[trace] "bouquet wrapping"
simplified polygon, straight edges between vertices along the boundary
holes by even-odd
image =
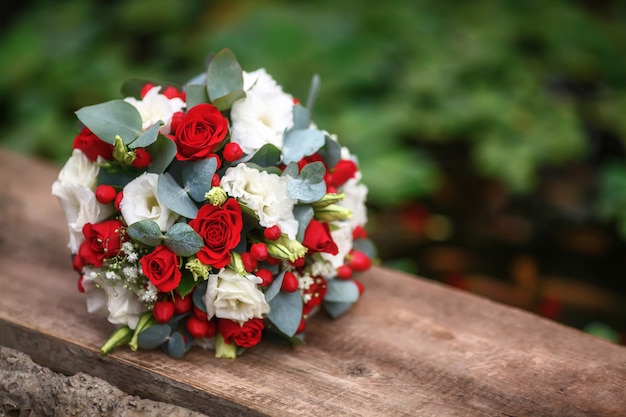
[[[355,275],[369,268],[376,252],[365,231],[367,188],[361,181],[357,159],[331,135],[312,122],[311,112],[320,81],[314,76],[306,105],[285,92],[264,69],[245,73],[231,50],[225,49],[210,56],[205,71],[182,86],[159,82],[129,81],[121,89],[126,98],[84,107],[76,112],[81,128],[73,143],[73,151],[52,187],[68,222],[72,266],[79,276],[77,289],[85,294],[88,312],[104,316],[117,328],[101,348],[103,355],[127,343],[132,350],[159,348],[176,359],[195,345],[214,350],[217,357],[234,358],[266,337],[280,336],[294,344],[302,343],[307,318],[322,308],[335,319],[348,311],[364,291]]]

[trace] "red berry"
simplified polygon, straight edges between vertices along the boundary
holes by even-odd
[[[349,254],[347,258],[349,259],[348,266],[354,271],[360,272],[365,271],[370,268],[371,264],[370,258],[363,252],[354,250]]]
[[[120,191],[116,196],[114,202],[114,206],[117,211],[120,211],[120,205],[122,201],[123,197],[123,191]]]
[[[241,253],[241,258],[244,265],[244,269],[248,272],[250,273],[252,272],[257,268],[258,264],[257,260],[253,258],[251,254],[248,252],[245,252]]]
[[[208,320],[207,313],[201,310],[197,307],[194,304],[193,309],[193,313],[195,317],[201,320],[207,321]]]
[[[292,272],[288,271],[284,273],[284,275],[281,287],[281,290],[287,292],[294,292],[298,289],[299,285],[299,282],[296,276]]]
[[[219,178],[218,174],[214,174],[212,180],[212,184],[211,182],[212,187],[216,187],[220,185],[220,176]]]
[[[145,96],[148,92],[150,90],[154,87],[155,87],[155,84],[151,83],[146,83],[142,88],[140,92],[141,99],[142,98],[146,97]]]
[[[274,258],[270,256],[268,256],[265,260],[265,262],[271,265],[277,265],[281,263],[283,261],[280,259]]]
[[[135,150],[135,158],[132,163],[133,167],[140,169],[145,168],[149,166],[151,162],[151,155],[143,148],[139,148]]]
[[[188,312],[192,306],[192,297],[188,295],[182,298],[177,292],[174,296],[172,301],[174,306],[174,310],[176,314],[180,314]]]
[[[272,272],[266,269],[263,268],[256,271],[255,275],[261,278],[263,282],[260,285],[263,287],[269,286],[273,281],[273,276]]]
[[[354,280],[353,281],[356,285],[359,291],[360,296],[361,295],[363,294],[365,290],[365,287],[360,281]]]
[[[96,188],[95,193],[96,199],[99,203],[104,204],[108,204],[112,202],[116,199],[117,192],[113,186],[105,184],[101,184]]]
[[[352,235],[353,235],[353,239],[363,239],[367,238],[367,233],[366,229],[362,226],[359,225],[354,228]]]
[[[194,316],[192,316],[187,319],[186,328],[192,337],[197,338],[207,337],[206,336],[209,330],[209,322],[206,320],[201,320]]]
[[[352,269],[347,265],[341,265],[341,266],[337,268],[337,278],[343,279],[346,280],[351,278],[353,273]]]
[[[280,228],[276,225],[273,226],[265,229],[264,231],[264,235],[266,239],[274,241],[280,238],[282,233]]]
[[[161,324],[167,323],[172,317],[174,313],[174,304],[170,301],[165,300],[161,301],[157,301],[154,305],[153,311],[153,315],[157,322]]]
[[[262,242],[260,242],[252,245],[250,249],[250,253],[252,257],[258,261],[264,261],[268,256],[268,250],[266,244]]]
[[[243,152],[239,144],[231,142],[224,146],[222,155],[224,159],[228,162],[232,162],[238,160],[243,156]]]

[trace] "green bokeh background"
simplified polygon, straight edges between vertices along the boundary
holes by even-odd
[[[509,272],[483,266],[499,256],[502,242],[475,224],[494,204],[484,191],[496,187],[504,197],[503,209],[527,222],[533,230],[508,246],[539,259],[547,251],[538,243],[554,223],[592,227],[613,243],[602,262],[607,269],[578,278],[609,291],[624,291],[620,258],[626,231],[626,171],[624,160],[626,89],[626,6],[621,1],[483,1],[369,0],[261,1],[71,0],[54,2],[30,0],[9,5],[0,25],[0,145],[62,165],[70,153],[72,141],[77,132],[74,111],[85,106],[120,97],[120,86],[129,78],[161,79],[181,84],[202,71],[207,54],[227,47],[233,50],[246,71],[264,67],[290,94],[305,98],[313,74],[320,74],[323,86],[313,115],[318,126],[333,133],[359,157],[365,181],[370,189],[369,202],[372,213],[372,234],[379,244],[383,263],[445,280],[436,268],[423,267],[420,252],[438,243],[459,247],[480,259],[462,273],[487,272],[510,282]],[[581,188],[573,200],[545,198],[546,178]],[[570,322],[581,326],[597,317],[620,329],[624,318],[613,310]],[[413,235],[397,236],[408,231],[401,221],[413,225]]]

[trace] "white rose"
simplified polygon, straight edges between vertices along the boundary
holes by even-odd
[[[214,316],[237,321],[241,324],[253,318],[261,318],[271,310],[266,301],[263,293],[258,289],[257,284],[262,282],[261,278],[254,275],[248,275],[244,276],[237,274],[233,269],[223,268],[216,274],[209,274],[207,289],[206,293],[203,299],[206,305],[208,318],[210,319]]]
[[[340,221],[336,222],[333,222],[331,226],[331,235],[338,248],[338,254],[334,255],[327,253],[320,253],[321,257],[332,265],[333,269],[330,276],[325,274],[323,275],[326,279],[334,276],[337,268],[344,264],[344,260],[347,254],[352,250],[353,246],[352,227],[350,223],[346,221]]]
[[[290,177],[284,177],[251,168],[242,163],[234,167],[228,168],[225,174],[221,179],[220,184],[228,194],[255,212],[259,220],[260,225],[264,227],[271,227],[277,224],[282,232],[288,235],[291,239],[295,239],[298,229],[298,223],[293,214],[293,209],[298,200],[287,198],[287,187]]]
[[[99,167],[96,163],[91,162],[80,150],[76,149],[60,172],[57,180],[52,184],[52,194],[56,197],[63,211],[68,224],[69,234],[68,247],[72,253],[77,253],[80,245],[84,240],[82,229],[86,223],[98,223],[110,216],[115,211],[111,205],[103,205],[97,202],[94,192],[97,182]]]
[[[84,271],[83,287],[87,296],[87,309],[90,314],[94,314],[106,317],[110,323],[118,325],[126,325],[133,329],[135,328],[140,317],[145,311],[145,307],[134,292],[124,288],[124,284],[121,280],[114,283],[110,282],[106,282],[96,274],[101,271],[85,268]]]
[[[146,172],[134,179],[125,186],[123,190],[123,197],[120,206],[120,210],[126,224],[130,225],[138,221],[145,220],[152,220],[156,222],[162,231],[167,231],[174,223],[179,215],[161,204],[157,196],[157,189],[158,175],[154,173],[148,173]]]
[[[135,107],[141,116],[142,122],[142,129],[146,130],[152,126],[160,120],[165,124],[158,130],[161,134],[166,135],[170,133],[172,115],[177,112],[180,112],[186,105],[182,99],[178,98],[169,98],[159,93],[161,86],[154,86],[145,95],[142,100],[138,100],[133,97],[127,97],[124,100]]]
[[[239,144],[244,152],[248,154],[254,152],[266,144],[272,144],[280,149],[282,148],[284,132],[293,126],[293,97],[285,92],[263,68],[251,73],[244,73],[244,88],[246,92],[246,97],[235,102],[232,107],[231,112],[232,130],[231,141]]]

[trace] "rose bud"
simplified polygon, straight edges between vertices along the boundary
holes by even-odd
[[[370,258],[363,252],[354,250],[347,256],[348,262],[348,266],[354,271],[360,272],[365,271],[370,268],[371,264]]]
[[[231,142],[224,146],[223,151],[223,158],[228,162],[233,162],[239,159],[243,156],[243,152],[239,144]]]
[[[194,316],[192,316],[187,319],[186,328],[192,337],[199,338],[206,337],[209,331],[209,322],[206,320],[201,320]]]
[[[174,310],[176,314],[180,314],[188,312],[192,306],[192,297],[190,296],[181,297],[177,292],[174,296],[172,301],[174,305]]]
[[[258,261],[264,261],[268,256],[268,250],[266,244],[262,242],[261,242],[251,245],[250,251],[250,255],[255,259]]]
[[[174,313],[174,304],[170,301],[164,300],[155,302],[153,310],[153,315],[155,319],[158,323],[163,324],[167,323],[172,317]]]
[[[281,290],[287,292],[294,292],[298,289],[299,285],[299,282],[297,277],[292,272],[288,271],[284,273],[284,275],[281,287]]]
[[[337,278],[343,279],[346,280],[351,278],[353,273],[352,269],[347,265],[340,265],[342,266],[338,267],[336,272],[337,274]]]
[[[113,186],[105,184],[101,184],[96,188],[95,193],[96,199],[99,203],[104,204],[108,204],[112,202],[116,199],[117,192]]]
[[[273,280],[273,276],[272,272],[266,269],[262,268],[257,271],[256,271],[255,275],[262,279],[263,282],[260,284],[262,287],[266,287],[270,285],[271,284]]]
[[[266,239],[274,241],[280,238],[282,233],[280,228],[276,225],[273,226],[265,229],[264,230],[264,236]]]
[[[251,273],[252,272],[257,268],[258,264],[257,260],[253,258],[249,252],[244,252],[240,254],[244,267],[244,268],[247,272]]]

